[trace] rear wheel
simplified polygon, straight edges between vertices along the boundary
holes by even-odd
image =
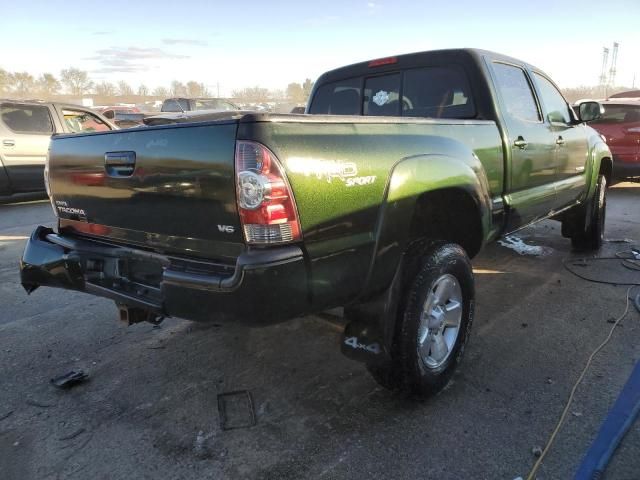
[[[449,381],[461,359],[473,318],[474,298],[474,287],[471,263],[464,250],[459,245],[440,242],[432,242],[424,245],[416,252],[408,255],[405,282],[407,293],[401,305],[393,348],[391,354],[391,360],[381,365],[369,366],[369,370],[375,379],[386,388],[403,390],[423,396],[431,395],[441,390]]]
[[[575,229],[575,233],[571,237],[572,245],[575,249],[582,250],[596,250],[601,247],[604,239],[604,235],[606,212],[606,197],[607,181],[605,175],[599,175],[597,180],[596,189],[589,207],[589,215],[582,215],[583,223],[580,227]],[[588,227],[584,225],[587,219],[591,220]]]

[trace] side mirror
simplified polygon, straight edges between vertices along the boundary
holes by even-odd
[[[596,120],[600,118],[604,113],[604,108],[599,102],[593,101],[586,101],[579,104],[578,111],[579,120],[582,122],[588,122]]]

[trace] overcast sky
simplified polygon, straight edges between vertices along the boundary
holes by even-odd
[[[185,82],[192,79],[205,83],[214,93],[219,82],[222,95],[229,95],[232,89],[256,85],[284,89],[289,82],[317,78],[323,71],[354,62],[401,53],[442,48],[475,47],[498,51],[527,61],[548,72],[561,87],[596,84],[600,73],[603,47],[619,41],[617,84],[630,86],[635,73],[636,88],[640,83],[640,0],[492,0],[413,1],[391,0],[262,1],[146,0],[59,1],[0,0],[2,19],[0,30],[0,68],[39,74],[73,66],[89,71],[93,80],[126,81],[136,87],[143,82],[147,87],[166,86],[174,79]]]

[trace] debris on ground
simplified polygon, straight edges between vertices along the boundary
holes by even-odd
[[[537,446],[536,446],[531,449],[532,454],[536,457],[540,457],[541,456],[543,451],[541,447]]]
[[[521,255],[534,256],[545,256],[551,254],[553,250],[549,247],[529,245],[524,242],[521,238],[511,235],[507,235],[497,242],[501,245],[512,250]]]
[[[63,389],[70,388],[75,385],[85,381],[89,377],[83,370],[73,371],[73,370],[65,374],[54,378],[50,380],[51,384],[58,388]]]
[[[218,407],[220,423],[222,430],[228,430],[240,428],[248,428],[256,425],[256,416],[253,401],[250,392],[246,390],[218,394]]]
[[[610,243],[633,243],[633,240],[632,240],[628,238],[616,238],[612,239],[605,239],[605,242]]]

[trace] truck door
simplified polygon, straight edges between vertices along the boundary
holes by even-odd
[[[0,104],[0,121],[3,125],[0,129],[0,155],[14,193],[21,192],[44,191],[44,185],[43,172],[51,136],[54,130],[52,119],[48,107],[44,105],[37,105],[6,102]]]
[[[534,72],[534,78],[541,100],[545,117],[545,122],[554,139],[557,170],[555,180],[556,196],[556,210],[576,202],[586,187],[586,177],[585,170],[588,152],[588,143],[587,136],[584,126],[575,122],[569,106],[562,95],[550,80],[538,72]]]
[[[529,76],[520,66],[496,61],[492,63],[492,68],[505,129],[507,162],[506,197],[511,212],[508,223],[508,230],[513,230],[536,219],[546,216],[555,207],[555,190],[553,186],[557,169],[555,150],[555,141],[543,120],[540,108],[535,96]]]

